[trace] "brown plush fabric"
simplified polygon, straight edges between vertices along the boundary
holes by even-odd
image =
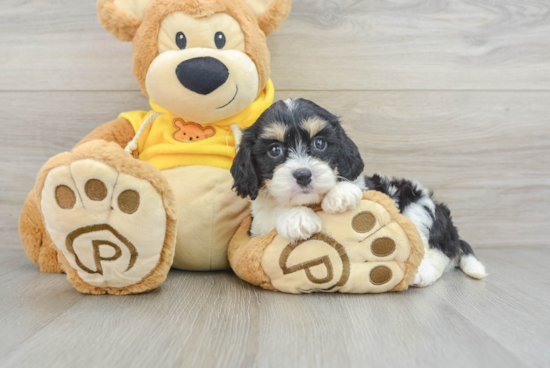
[[[397,222],[405,232],[411,243],[410,254],[409,258],[405,263],[405,267],[403,280],[391,290],[394,291],[406,290],[413,281],[419,266],[424,256],[424,248],[422,240],[415,225],[407,218],[399,213],[392,200],[387,196],[379,192],[373,191],[367,191],[363,193],[363,199],[371,200],[380,204],[390,213],[391,219],[393,222]]]
[[[138,28],[141,24],[141,20],[127,13],[122,11],[114,4],[114,0],[98,0],[97,5],[97,14],[99,23],[112,34],[120,40],[127,42],[132,41]]]
[[[39,261],[40,271],[46,273],[64,273],[65,269],[60,259],[57,251],[47,232],[45,232],[45,238],[47,238],[49,242],[43,244],[50,244],[41,247],[40,250]]]
[[[174,254],[177,220],[177,209],[171,188],[162,174],[154,167],[148,163],[133,159],[115,143],[101,140],[94,140],[76,147],[73,151],[60,154],[49,160],[39,172],[34,190],[36,198],[36,203],[41,203],[41,194],[47,176],[52,169],[64,165],[69,165],[76,161],[84,159],[92,159],[103,163],[111,167],[116,171],[149,181],[157,191],[161,195],[166,213],[167,226],[164,244],[159,261],[153,270],[139,282],[133,285],[121,288],[97,287],[85,283],[78,275],[77,271],[72,268],[64,256],[59,252],[59,257],[68,276],[69,281],[81,292],[89,294],[107,294],[122,295],[140,293],[149,291],[157,287],[164,281],[171,266]]]
[[[19,220],[19,231],[24,250],[27,256],[36,264],[40,267],[40,271],[50,273],[63,273],[61,264],[58,260],[57,251],[52,243],[52,241],[45,228],[42,216],[37,206],[35,197],[34,190],[31,190],[26,199]]]
[[[280,26],[288,16],[291,10],[291,0],[274,0],[269,6],[263,14],[258,17],[258,22],[259,26],[262,30],[267,37],[274,31],[280,27]]]
[[[123,150],[127,145],[135,136],[135,132],[130,122],[125,119],[120,118],[104,124],[95,129],[75,145],[73,149],[85,143],[99,139],[109,142],[117,143]],[[133,152],[134,157],[137,158],[137,150]]]
[[[277,235],[276,229],[264,236],[250,239],[247,233],[251,223],[251,218],[247,217],[241,224],[235,235],[229,245],[228,252],[228,256],[230,264],[235,273],[242,279],[250,283],[261,287],[265,289],[276,290],[272,285],[269,278],[262,269],[261,260],[265,249],[273,240]]]

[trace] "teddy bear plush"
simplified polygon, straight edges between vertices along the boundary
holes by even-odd
[[[273,102],[274,89],[270,79],[270,57],[265,37],[278,28],[289,14],[291,0],[98,0],[98,21],[119,40],[133,42],[133,72],[141,89],[150,99],[151,110],[124,112],[117,119],[98,127],[71,150],[51,158],[39,172],[33,189],[26,199],[19,222],[20,236],[27,255],[44,272],[65,272],[70,282],[82,293],[125,295],[153,290],[164,281],[170,268],[205,271],[231,268],[244,280],[268,289],[296,293],[316,291],[375,292],[407,289],[423,255],[423,245],[413,224],[398,213],[390,199],[379,193],[367,192],[357,210],[336,215],[320,213],[324,231],[299,244],[290,244],[275,232],[253,239],[247,235],[250,224],[249,202],[239,197],[231,190],[233,183],[229,170],[234,159],[241,130],[251,126]]]
[[[290,12],[291,0],[99,0],[97,6],[99,23],[120,40],[133,42],[133,72],[141,89],[150,99],[151,110],[126,112],[114,120],[95,129],[71,150],[50,159],[39,172],[35,186],[26,199],[19,223],[20,235],[26,254],[45,272],[66,272],[70,281],[82,292],[94,294],[125,294],[143,292],[156,287],[164,280],[170,267],[191,270],[215,270],[228,268],[227,249],[230,240],[249,211],[249,203],[231,191],[232,179],[228,170],[235,155],[235,142],[230,125],[243,129],[250,126],[273,103],[274,89],[270,79],[270,56],[265,37],[280,26]]]

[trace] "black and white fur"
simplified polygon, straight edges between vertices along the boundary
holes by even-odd
[[[234,188],[239,196],[252,198],[251,208],[253,220],[250,231],[252,236],[264,235],[276,228],[278,233],[292,242],[307,239],[321,230],[321,221],[309,205],[321,204],[324,211],[332,213],[343,212],[356,207],[361,199],[363,190],[377,190],[393,198],[397,208],[417,226],[423,240],[426,252],[414,282],[414,286],[428,286],[440,278],[444,271],[456,265],[473,278],[482,278],[486,276],[484,267],[477,259],[468,243],[459,239],[457,230],[453,225],[449,209],[443,204],[433,201],[431,192],[412,180],[390,180],[380,175],[368,177],[362,175],[364,165],[357,147],[341,127],[338,117],[308,100],[296,99],[277,102],[264,112],[253,126],[244,131],[231,171],[235,181]]]
[[[449,208],[444,204],[433,200],[433,193],[414,180],[400,179],[389,179],[377,173],[371,177],[365,176],[365,185],[368,189],[379,191],[391,197],[399,211],[416,225],[424,244],[425,254],[413,284],[417,286],[427,286],[432,284],[440,278],[445,271],[458,266],[465,273],[473,278],[480,279],[486,276],[485,267],[477,259],[470,245],[459,237],[457,228],[453,224]]]
[[[352,182],[361,176],[364,166],[357,148],[344,132],[337,117],[309,101],[299,99],[278,102],[264,112],[252,127],[244,131],[231,171],[235,181],[234,188],[240,196],[252,198],[251,208],[253,220],[250,232],[254,236],[264,235],[276,227],[280,235],[292,242],[307,239],[321,230],[321,220],[308,205],[321,204],[324,210],[332,213],[345,211],[356,206],[362,198],[363,180],[358,185]]]

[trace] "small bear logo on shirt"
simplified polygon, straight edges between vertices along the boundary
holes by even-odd
[[[190,122],[188,124],[181,119],[175,119],[173,122],[174,127],[178,130],[174,133],[173,138],[180,142],[187,143],[191,143],[204,140],[215,135],[216,131],[214,127],[203,127],[199,124]]]

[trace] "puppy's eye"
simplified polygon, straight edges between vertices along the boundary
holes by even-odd
[[[217,32],[214,37],[216,47],[219,49],[221,49],[225,46],[226,42],[226,39],[224,33],[220,32]]]
[[[177,46],[181,49],[185,49],[187,45],[187,39],[184,33],[182,32],[178,32],[176,35],[176,39],[175,39]]]
[[[276,144],[269,147],[268,152],[269,155],[274,158],[277,158],[281,156],[283,152],[282,147]]]
[[[326,141],[322,138],[316,138],[313,143],[315,148],[316,149],[321,151],[325,149],[326,149],[327,145]]]

